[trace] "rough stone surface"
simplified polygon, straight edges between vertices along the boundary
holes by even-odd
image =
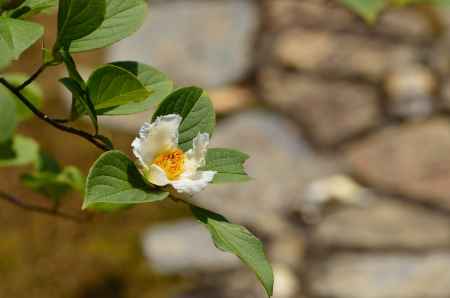
[[[227,87],[215,88],[208,90],[208,94],[212,101],[215,109],[216,113],[221,114],[226,114],[247,108],[251,106],[255,103],[255,95],[248,87],[242,86],[229,86]]]
[[[267,298],[267,295],[253,273],[248,270],[237,270],[239,271],[228,272],[226,275],[222,274],[209,274],[206,276],[201,276],[200,284],[196,288],[177,295],[175,298],[238,298]],[[300,285],[298,276],[290,268],[286,266],[274,263],[273,265],[274,277],[274,289],[273,298],[302,298]]]
[[[240,266],[239,259],[230,254],[220,251],[215,247],[207,230],[200,224],[193,220],[181,220],[181,221],[153,226],[151,229],[146,232],[143,238],[143,250],[145,255],[153,268],[161,273],[182,273],[195,271],[199,270],[204,271],[214,271],[227,269]]]
[[[314,26],[319,24],[322,25],[323,15],[327,15],[327,25],[334,28],[339,29],[345,28],[351,26],[357,18],[341,6],[325,0],[306,1],[288,0],[280,0],[272,1],[270,0],[265,2],[266,4],[266,8],[267,16],[273,29],[279,29],[296,25],[300,23],[305,26]]]
[[[313,235],[316,245],[374,249],[394,248],[411,249],[421,249],[441,247],[448,247],[450,243],[450,220],[446,217],[413,205],[407,205],[401,202],[373,197],[368,202],[366,207],[341,209],[327,216],[314,230]]]
[[[388,96],[388,105],[391,115],[407,118],[422,118],[430,116],[433,111],[433,99],[436,94],[437,81],[435,76],[429,68],[419,65],[404,65],[393,70],[385,77],[385,90]]]
[[[270,218],[276,214],[283,214],[290,211],[295,203],[302,199],[303,189],[306,184],[313,180],[337,171],[338,167],[336,160],[313,153],[310,148],[301,137],[297,128],[290,122],[274,114],[261,111],[253,111],[239,114],[219,124],[213,137],[211,147],[225,147],[234,148],[245,152],[251,156],[246,167],[249,173],[254,179],[248,183],[232,185],[213,185],[197,195],[193,200],[202,206],[221,212],[235,221],[245,222],[257,225],[258,228],[270,230],[273,223]]]
[[[263,72],[259,79],[264,92],[264,98],[273,106],[290,115],[305,127],[315,141],[322,145],[333,145],[376,126],[381,119],[381,114],[377,100],[377,90],[372,86],[360,84],[353,84],[343,81],[331,81],[298,74],[292,74],[273,69],[269,69]]]
[[[425,12],[418,9],[411,8],[409,9],[392,9],[381,15],[375,30],[381,34],[398,38],[431,43],[436,33],[436,29],[433,18]]]
[[[430,203],[445,207],[450,209],[450,154],[450,135],[449,122],[443,119],[437,119],[414,124],[408,124],[398,127],[390,127],[350,147],[348,151],[348,158],[352,167],[354,174],[365,180],[367,184],[372,187],[385,190]]]
[[[272,233],[267,233],[271,235],[271,240],[268,244],[266,249],[267,255],[271,262],[286,266],[294,270],[300,270],[304,265],[304,258],[306,247],[306,238],[303,230],[283,222],[282,225],[276,223],[273,219],[270,221],[273,226]]]
[[[444,109],[448,111],[450,110],[450,78],[443,82],[442,97],[442,102],[441,104]]]
[[[250,70],[252,63],[251,53],[256,33],[259,27],[259,11],[255,1],[245,0],[211,1],[205,0],[184,0],[180,1],[158,1],[153,4],[148,20],[138,33],[112,47],[108,53],[108,60],[136,60],[150,64],[169,74],[177,84],[196,84],[206,87],[218,86],[240,79]]]
[[[312,287],[314,294],[324,297],[351,298],[397,298],[450,297],[450,255],[446,253],[436,253],[428,255],[373,255],[345,254],[332,257],[321,265],[313,269]]]
[[[287,0],[267,0],[266,5],[267,17],[270,22],[271,28],[277,30],[300,25],[307,28],[321,27],[336,32],[350,32],[368,35],[376,35],[373,37],[385,37],[396,38],[396,41],[400,40],[430,42],[434,36],[436,29],[431,18],[425,12],[418,9],[391,9],[382,14],[375,25],[369,26],[364,26],[361,19],[338,3],[334,1],[319,0],[309,1]],[[325,14],[327,17],[325,23],[323,17]]]
[[[358,77],[362,77],[370,81],[378,81],[382,79],[383,75],[393,67],[402,63],[411,63],[420,61],[420,53],[415,49],[406,45],[385,43],[381,41],[365,36],[346,34],[337,35],[328,31],[308,30],[298,28],[285,31],[278,36],[275,42],[275,56],[282,64],[305,71],[311,71],[341,76]]]

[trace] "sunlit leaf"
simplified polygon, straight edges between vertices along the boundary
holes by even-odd
[[[35,162],[39,156],[39,146],[33,139],[16,134],[13,139],[4,143],[0,144],[0,167],[7,166],[19,166],[24,165]]]
[[[58,49],[62,47],[66,48],[69,47],[72,41],[85,37],[93,32],[103,23],[106,10],[106,4],[105,0],[59,0],[58,21],[58,36],[55,44],[55,48]]]
[[[73,52],[80,52],[105,47],[110,45],[134,33],[142,25],[148,10],[146,1],[142,0],[106,0],[106,12],[104,21],[98,29],[86,36],[73,42],[70,49]]]
[[[216,171],[216,175],[214,177],[213,183],[238,182],[244,182],[250,180],[243,166],[245,162],[249,157],[248,155],[232,149],[212,148],[207,151],[206,160],[206,165],[200,169],[203,170]]]
[[[191,206],[192,212],[197,219],[207,227],[217,248],[223,251],[232,253],[239,257],[242,261],[254,271],[267,292],[268,296],[272,296],[273,292],[274,277],[272,268],[265,255],[262,243],[244,227],[239,225],[230,223],[227,219],[220,215],[204,209],[193,206]]]
[[[141,102],[147,99],[151,92],[149,92],[134,74],[120,67],[112,65],[106,65],[97,69],[91,76],[88,81],[88,88],[90,96],[98,115],[102,115],[119,106],[128,104]]]
[[[125,155],[119,151],[110,151],[101,155],[99,159],[95,162],[90,171],[87,180],[85,198],[83,206],[84,209],[88,208],[95,207],[95,204],[101,203],[127,205],[139,203],[155,202],[165,199],[169,194],[164,191],[156,189],[148,185],[133,162]]]
[[[215,124],[215,112],[211,101],[207,95],[202,89],[195,87],[186,87],[175,91],[162,101],[152,118],[153,122],[158,116],[173,114],[178,114],[183,118],[179,130],[179,146],[185,151],[189,150],[192,146],[192,140],[200,133],[207,133],[211,136],[214,130]]]

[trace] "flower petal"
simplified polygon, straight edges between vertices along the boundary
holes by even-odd
[[[135,155],[144,167],[149,168],[156,155],[163,151],[171,149],[176,147],[178,143],[178,130],[182,119],[179,115],[173,114],[158,117],[153,123],[144,123],[140,130],[137,138],[133,141],[132,146],[134,155]]]
[[[185,170],[185,174],[184,176],[188,177],[194,175],[199,167],[204,166],[205,162],[205,157],[207,152],[207,148],[209,144],[209,133],[200,133],[193,139],[193,148],[186,152]]]
[[[147,172],[146,174],[146,178],[153,184],[159,186],[163,186],[168,185],[170,181],[169,180],[166,174],[163,169],[162,169],[158,166],[153,164],[149,167]]]
[[[188,178],[182,178],[178,180],[172,181],[170,183],[174,188],[177,192],[191,195],[204,189],[208,184],[208,183],[212,181],[216,173],[215,171],[198,171],[195,175]]]

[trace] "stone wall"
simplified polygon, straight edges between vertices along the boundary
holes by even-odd
[[[442,298],[450,296],[450,128],[447,116],[450,99],[448,13],[424,8],[393,10],[383,15],[376,26],[369,27],[333,0],[200,1],[161,5],[182,11],[195,10],[198,18],[205,19],[222,3],[225,17],[226,5],[240,7],[226,24],[243,22],[239,28],[207,26],[220,36],[211,53],[218,61],[209,61],[209,53],[205,53],[198,66],[200,72],[209,68],[201,63],[217,63],[230,66],[222,48],[233,53],[233,61],[253,61],[252,66],[233,68],[242,70],[231,78],[222,73],[222,84],[230,88],[244,84],[253,92],[255,107],[242,111],[237,101],[237,112],[220,122],[215,138],[216,145],[234,146],[250,153],[249,169],[255,180],[247,185],[210,188],[198,198],[200,204],[225,213],[233,220],[246,224],[266,241],[269,256],[273,262],[276,276],[275,298],[311,297],[352,298]],[[199,286],[175,297],[264,297],[254,277],[244,269],[230,263],[221,270],[210,271],[206,265],[198,271]],[[250,52],[234,51],[245,44],[253,46]],[[225,96],[215,103],[219,106],[233,97]],[[150,252],[151,262],[165,262]],[[228,48],[230,40],[243,43]],[[222,70],[213,71],[210,78],[216,78]],[[201,11],[195,7],[203,5],[212,7]],[[242,31],[259,25],[259,30]],[[197,47],[191,54],[201,54]],[[259,10],[259,21],[253,16]],[[242,60],[235,55],[244,55]]]

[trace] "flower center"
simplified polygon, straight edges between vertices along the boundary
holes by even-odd
[[[160,154],[154,159],[153,164],[157,165],[164,170],[167,176],[171,181],[179,177],[183,173],[184,169],[185,156],[183,150],[176,148],[178,149],[172,149],[164,152]]]

